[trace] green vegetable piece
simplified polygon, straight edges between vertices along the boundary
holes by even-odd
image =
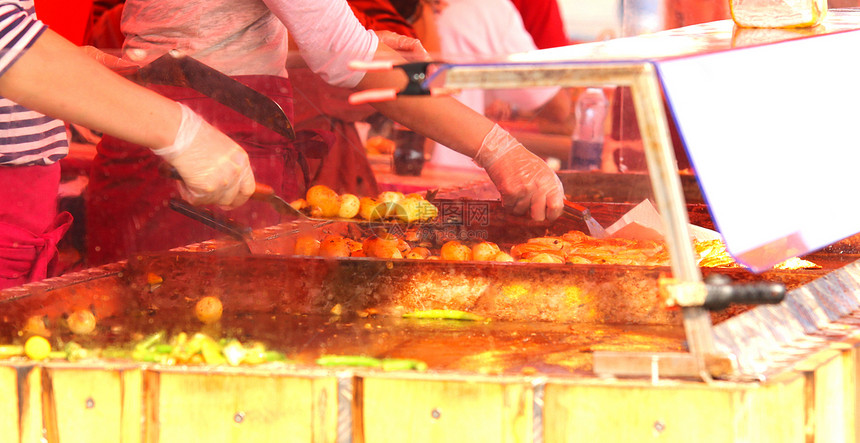
[[[132,359],[132,352],[126,349],[115,347],[108,347],[103,350],[101,354],[103,358],[110,359]]]
[[[435,310],[431,310],[415,311],[403,314],[402,317],[406,318],[429,319],[444,319],[451,320],[474,321],[483,321],[485,318],[476,314],[464,311],[444,309],[437,309]]]
[[[174,347],[173,345],[167,344],[156,344],[153,349],[154,352],[160,354],[171,354],[175,348]]]
[[[157,343],[163,340],[165,335],[165,331],[158,331],[145,338],[135,346],[135,349],[145,350],[148,349]]]
[[[206,363],[214,365],[225,364],[227,361],[222,353],[218,343],[211,339],[202,341],[201,346],[201,352]]]
[[[381,366],[381,360],[372,357],[357,355],[324,355],[316,360],[316,363],[321,366],[348,366],[371,367],[377,367]]]
[[[286,355],[277,351],[269,350],[264,352],[264,358],[266,362],[284,362],[288,361]]]
[[[428,365],[424,362],[419,360],[413,359],[386,358],[381,361],[381,368],[386,371],[410,370],[425,371]]]
[[[161,356],[149,350],[143,349],[135,349],[132,353],[132,360],[140,362],[157,362],[160,360]]]
[[[0,359],[4,359],[13,357],[18,356],[24,356],[24,347],[21,345],[0,345]]]
[[[66,354],[65,358],[71,362],[76,362],[88,358],[93,357],[93,351],[88,350],[81,345],[73,341],[68,343],[64,348]]]
[[[59,351],[53,351],[49,352],[48,357],[48,359],[52,360],[65,359],[67,358],[67,353],[64,351],[57,350]]]

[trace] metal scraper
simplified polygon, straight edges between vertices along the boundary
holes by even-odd
[[[292,140],[296,138],[295,132],[289,120],[280,105],[265,95],[249,87],[221,72],[178,51],[174,50],[163,55],[147,65],[140,68],[131,78],[141,84],[155,84],[186,87],[193,89],[234,110],[256,122]]]
[[[583,206],[564,199],[564,204],[563,215],[584,221],[591,236],[599,239],[608,237],[605,229],[592,216],[589,210]]]

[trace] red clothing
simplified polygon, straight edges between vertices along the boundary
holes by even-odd
[[[536,45],[539,49],[543,49],[569,45],[570,43],[566,35],[557,0],[511,0],[512,2],[519,11],[526,29],[532,37]]]
[[[379,188],[367,157],[367,153],[353,122],[365,119],[376,111],[368,105],[355,106],[348,104],[347,98],[351,91],[347,89],[330,86],[308,69],[291,68],[288,73],[295,92],[294,108],[295,112],[294,128],[298,130],[329,131],[334,134],[333,141],[326,155],[320,159],[308,159],[310,174],[310,185],[325,184],[339,193],[350,193],[360,196],[376,196],[379,192]]]
[[[340,193],[351,193],[361,196],[375,196],[380,192],[362,142],[353,123],[366,119],[376,111],[368,105],[355,106],[348,104],[347,99],[352,91],[328,85],[307,69],[291,68],[289,74],[295,93],[294,109],[295,115],[294,125],[297,130],[329,131],[335,134],[334,141],[326,156],[320,160],[309,159],[311,184],[325,184]],[[347,0],[358,20],[368,29],[385,30],[416,38],[416,34],[410,23],[400,15],[388,0]]]
[[[91,266],[125,259],[132,252],[164,250],[224,235],[172,210],[166,205],[170,198],[178,198],[176,183],[159,175],[158,165],[163,161],[146,148],[106,136],[98,146],[98,154],[94,160],[86,196],[87,260]],[[187,88],[153,85],[152,89],[187,106],[238,143],[248,152],[257,181],[272,186],[276,194],[290,201],[303,196],[305,188],[304,177],[299,162],[299,145],[272,131],[264,128],[233,110]],[[237,80],[268,96],[278,103],[292,120],[292,88],[287,78],[268,76],[237,76]],[[241,207],[225,213],[229,217],[245,225],[257,228],[278,224],[279,216],[268,204],[250,201]]]
[[[72,216],[67,212],[57,213],[57,193],[60,175],[60,164],[56,163],[48,166],[0,167],[0,199],[3,203],[0,207],[0,289],[40,280],[53,275],[57,254],[57,244],[72,224]]]
[[[411,24],[403,17],[396,10],[388,0],[348,0],[349,5],[360,22],[367,29],[392,31],[396,33],[414,38],[418,38]]]

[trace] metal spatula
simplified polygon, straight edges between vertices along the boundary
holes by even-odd
[[[605,229],[592,216],[589,209],[579,204],[564,200],[563,216],[572,217],[584,221],[589,231],[589,235],[599,239],[608,237]]]

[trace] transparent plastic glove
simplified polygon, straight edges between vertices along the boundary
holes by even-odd
[[[512,136],[498,125],[494,125],[483,141],[482,145],[474,159],[475,163],[484,168],[501,194],[503,205],[519,215],[530,213],[531,218],[537,221],[554,220],[561,215],[563,208],[563,188],[558,177],[543,160],[529,151]]]
[[[246,202],[255,189],[255,183],[247,153],[231,139],[210,125],[186,106],[179,104],[182,110],[182,120],[173,145],[152,151],[174,167],[182,178],[179,188],[181,196],[193,205],[216,204],[226,208],[235,208]]]
[[[425,60],[429,58],[429,55],[419,40],[389,31],[376,31],[376,33],[382,43],[394,50],[410,56],[409,59],[420,60]]]

